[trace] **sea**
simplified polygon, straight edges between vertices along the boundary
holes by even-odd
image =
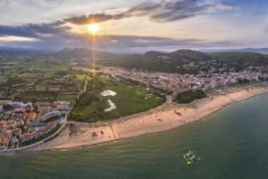
[[[188,124],[172,130],[165,132],[133,138],[105,144],[72,150],[29,152],[5,156],[0,156],[0,179],[111,179],[263,179],[268,178],[268,95],[264,94],[236,103],[227,106],[215,113],[202,120]],[[185,166],[181,156],[190,150],[194,151],[201,159],[201,161],[192,166]]]

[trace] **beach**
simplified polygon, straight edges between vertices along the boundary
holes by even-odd
[[[232,103],[241,101],[257,95],[267,93],[268,91],[267,87],[255,86],[250,86],[243,89],[239,88],[208,97],[201,100],[198,100],[188,105],[181,105],[174,103],[166,103],[160,106],[145,112],[121,118],[113,121],[105,122],[99,122],[90,124],[82,123],[70,123],[68,127],[55,138],[36,147],[30,150],[46,150],[53,149],[62,150],[76,148],[90,145],[94,145],[112,141],[135,137],[143,135],[155,133],[170,130],[194,121],[201,120],[225,106]]]

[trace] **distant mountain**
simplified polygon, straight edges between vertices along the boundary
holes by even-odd
[[[200,51],[207,53],[222,52],[251,52],[255,53],[268,54],[268,48],[244,48],[240,49],[204,49]]]
[[[49,52],[41,54],[42,56],[55,57],[54,59],[64,62],[68,61],[68,60],[86,63],[86,64],[92,62],[93,54],[97,65],[121,67],[132,69],[138,69],[143,70],[164,72],[175,73],[187,73],[196,74],[200,70],[205,71],[209,69],[211,65],[203,65],[202,70],[198,63],[199,62],[211,62],[213,59],[222,64],[228,64],[236,69],[243,68],[247,66],[262,65],[268,65],[268,55],[263,54],[254,52],[246,52],[240,51],[236,52],[232,51],[226,52],[222,52],[206,53],[197,51],[189,50],[179,50],[169,53],[162,52],[156,51],[149,51],[143,54],[118,54],[106,52],[98,51],[93,51],[89,49],[83,48],[65,48],[57,52]],[[1,53],[1,49],[4,53],[17,54],[25,53],[30,55],[37,52],[24,49],[1,48],[0,46],[0,55]],[[247,48],[249,49],[243,49],[246,51],[255,51],[256,49]],[[268,49],[266,48],[258,49],[264,53]],[[214,67],[217,68],[217,65]]]
[[[170,56],[170,54],[169,53],[154,51],[148,51],[143,55],[147,57],[151,57],[166,56]]]
[[[154,51],[149,51],[142,55],[127,55],[118,57],[115,59],[107,61],[107,60],[100,61],[100,64],[105,65],[114,66],[118,66],[127,68],[138,69],[153,71],[171,72],[172,73],[176,72],[181,73],[196,73],[198,69],[194,67],[191,67],[183,68],[183,65],[200,61],[208,61],[212,60],[210,56],[204,53],[190,50],[180,50],[170,53],[166,53]]]
[[[17,55],[15,54],[22,55],[20,54],[26,55],[39,54],[43,53],[47,53],[50,51],[45,51],[37,49],[28,48],[24,48],[8,47],[0,46],[0,54],[10,54]]]
[[[218,52],[214,53],[209,53],[209,56],[214,59],[220,62],[224,62],[228,64],[235,65],[241,67],[251,66],[258,65],[267,65],[268,63],[268,56],[259,53],[251,52]]]
[[[264,54],[268,54],[268,48],[244,48],[246,49],[242,49],[239,51],[246,52],[252,52]]]
[[[107,57],[115,55],[115,54],[103,51],[94,51],[90,49],[84,48],[65,48],[57,52],[53,53],[53,55],[58,57],[65,58],[88,58],[90,61],[93,57],[93,53],[94,55],[95,60],[104,59],[108,58]]]
[[[169,53],[167,53],[155,51],[149,51],[144,54],[144,59],[160,59],[158,58],[166,59],[164,58],[168,59],[169,58],[175,61],[185,60],[190,61],[204,61],[211,60],[211,58],[206,54],[201,52],[190,50],[179,50]]]
[[[263,65],[268,65],[268,55],[264,55],[259,53],[247,52],[224,52],[210,53],[206,53],[190,50],[178,50],[171,53],[167,53],[155,51],[149,51],[142,55],[114,55],[109,57],[109,60],[105,59],[100,60],[99,63],[100,65],[115,66],[123,67],[132,69],[136,69],[154,71],[176,73],[185,73],[196,74],[200,70],[206,71],[209,66],[198,66],[197,62],[212,62],[214,59],[216,62],[228,64],[232,67],[238,70],[248,66]],[[213,66],[217,68],[217,64]]]
[[[207,61],[211,60],[210,56],[205,53],[200,52],[191,50],[178,50],[176,51],[171,53],[172,58],[176,59],[177,60],[186,60],[194,62],[199,61]]]
[[[89,57],[92,52],[91,50],[84,48],[65,48],[59,51],[54,53],[54,55],[64,57]]]

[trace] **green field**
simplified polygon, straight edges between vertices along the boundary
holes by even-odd
[[[82,74],[78,74],[74,75],[73,79],[75,80],[73,80],[75,84],[80,91],[82,91],[84,86],[85,80],[88,80],[89,78],[89,76]]]
[[[0,89],[3,89],[0,93],[0,98],[3,99],[19,100],[26,101],[26,100],[41,101],[66,100],[66,101],[75,102],[78,93],[83,90],[85,82],[89,77],[83,73],[72,71],[69,67],[67,63],[62,63],[54,61],[44,58],[31,60],[23,61],[14,61],[7,63],[2,63],[0,69],[2,73],[0,80]],[[62,92],[65,93],[63,96]],[[66,94],[67,92],[70,94]]]
[[[15,61],[8,63],[1,63],[1,68],[5,70],[4,71],[1,76],[3,77],[4,76],[9,78],[12,77],[12,78],[20,76],[21,77],[35,77],[39,75],[40,74],[45,78],[49,78],[53,77],[56,73],[60,71],[64,72],[68,72],[69,68],[67,64],[52,62],[49,61],[41,58],[42,59],[38,59],[27,61]]]
[[[30,101],[32,102],[43,101],[53,102],[56,98],[57,97],[57,93],[53,92],[41,91],[26,91],[24,92],[19,95],[15,97],[15,100]]]
[[[87,122],[93,122],[113,119],[147,110],[163,103],[165,98],[160,96],[151,94],[150,92],[142,88],[137,87],[128,85],[124,83],[102,76],[103,77],[96,77],[90,80],[87,86],[87,90],[80,98],[77,102],[72,111],[70,115],[70,120],[80,121]],[[99,94],[105,90],[111,90],[117,93],[117,96],[112,96],[104,97]],[[104,112],[105,109],[109,108],[108,101],[109,98],[115,104],[117,108],[115,110],[108,112]]]
[[[74,103],[76,101],[77,95],[78,94],[59,94],[56,100],[59,101],[68,101],[72,103]]]

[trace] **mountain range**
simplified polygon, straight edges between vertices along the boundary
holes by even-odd
[[[109,58],[100,60],[99,63],[100,65],[115,66],[123,67],[133,69],[137,69],[153,71],[158,71],[174,73],[196,73],[201,68],[197,66],[197,62],[201,62],[209,64],[216,62],[220,64],[224,63],[235,68],[236,69],[240,69],[248,66],[263,65],[268,65],[268,56],[259,53],[251,52],[226,52],[206,53],[190,50],[178,50],[170,53],[166,53],[154,51],[149,51],[144,54],[140,54],[124,56],[121,55],[117,56],[110,56]],[[217,67],[217,65],[214,66]]]
[[[43,55],[56,57],[55,59],[67,60],[70,59],[77,59],[82,58],[86,63],[87,61],[89,65],[93,58],[97,65],[121,67],[132,69],[136,69],[152,71],[158,71],[174,73],[195,73],[199,70],[195,63],[200,62],[210,62],[214,61],[227,64],[239,69],[244,67],[258,65],[268,65],[268,55],[254,51],[259,51],[264,52],[268,51],[268,48],[256,49],[250,48],[237,51],[209,52],[204,52],[189,50],[178,50],[170,53],[155,51],[149,51],[143,54],[119,54],[107,52],[98,51],[94,51],[84,48],[66,48],[56,52],[49,52],[43,53]],[[14,54],[18,53],[19,54],[23,53],[22,49],[17,50],[13,49],[9,50],[6,49],[2,50],[0,48],[0,52],[2,51]],[[33,51],[29,50],[25,53],[33,53]]]

